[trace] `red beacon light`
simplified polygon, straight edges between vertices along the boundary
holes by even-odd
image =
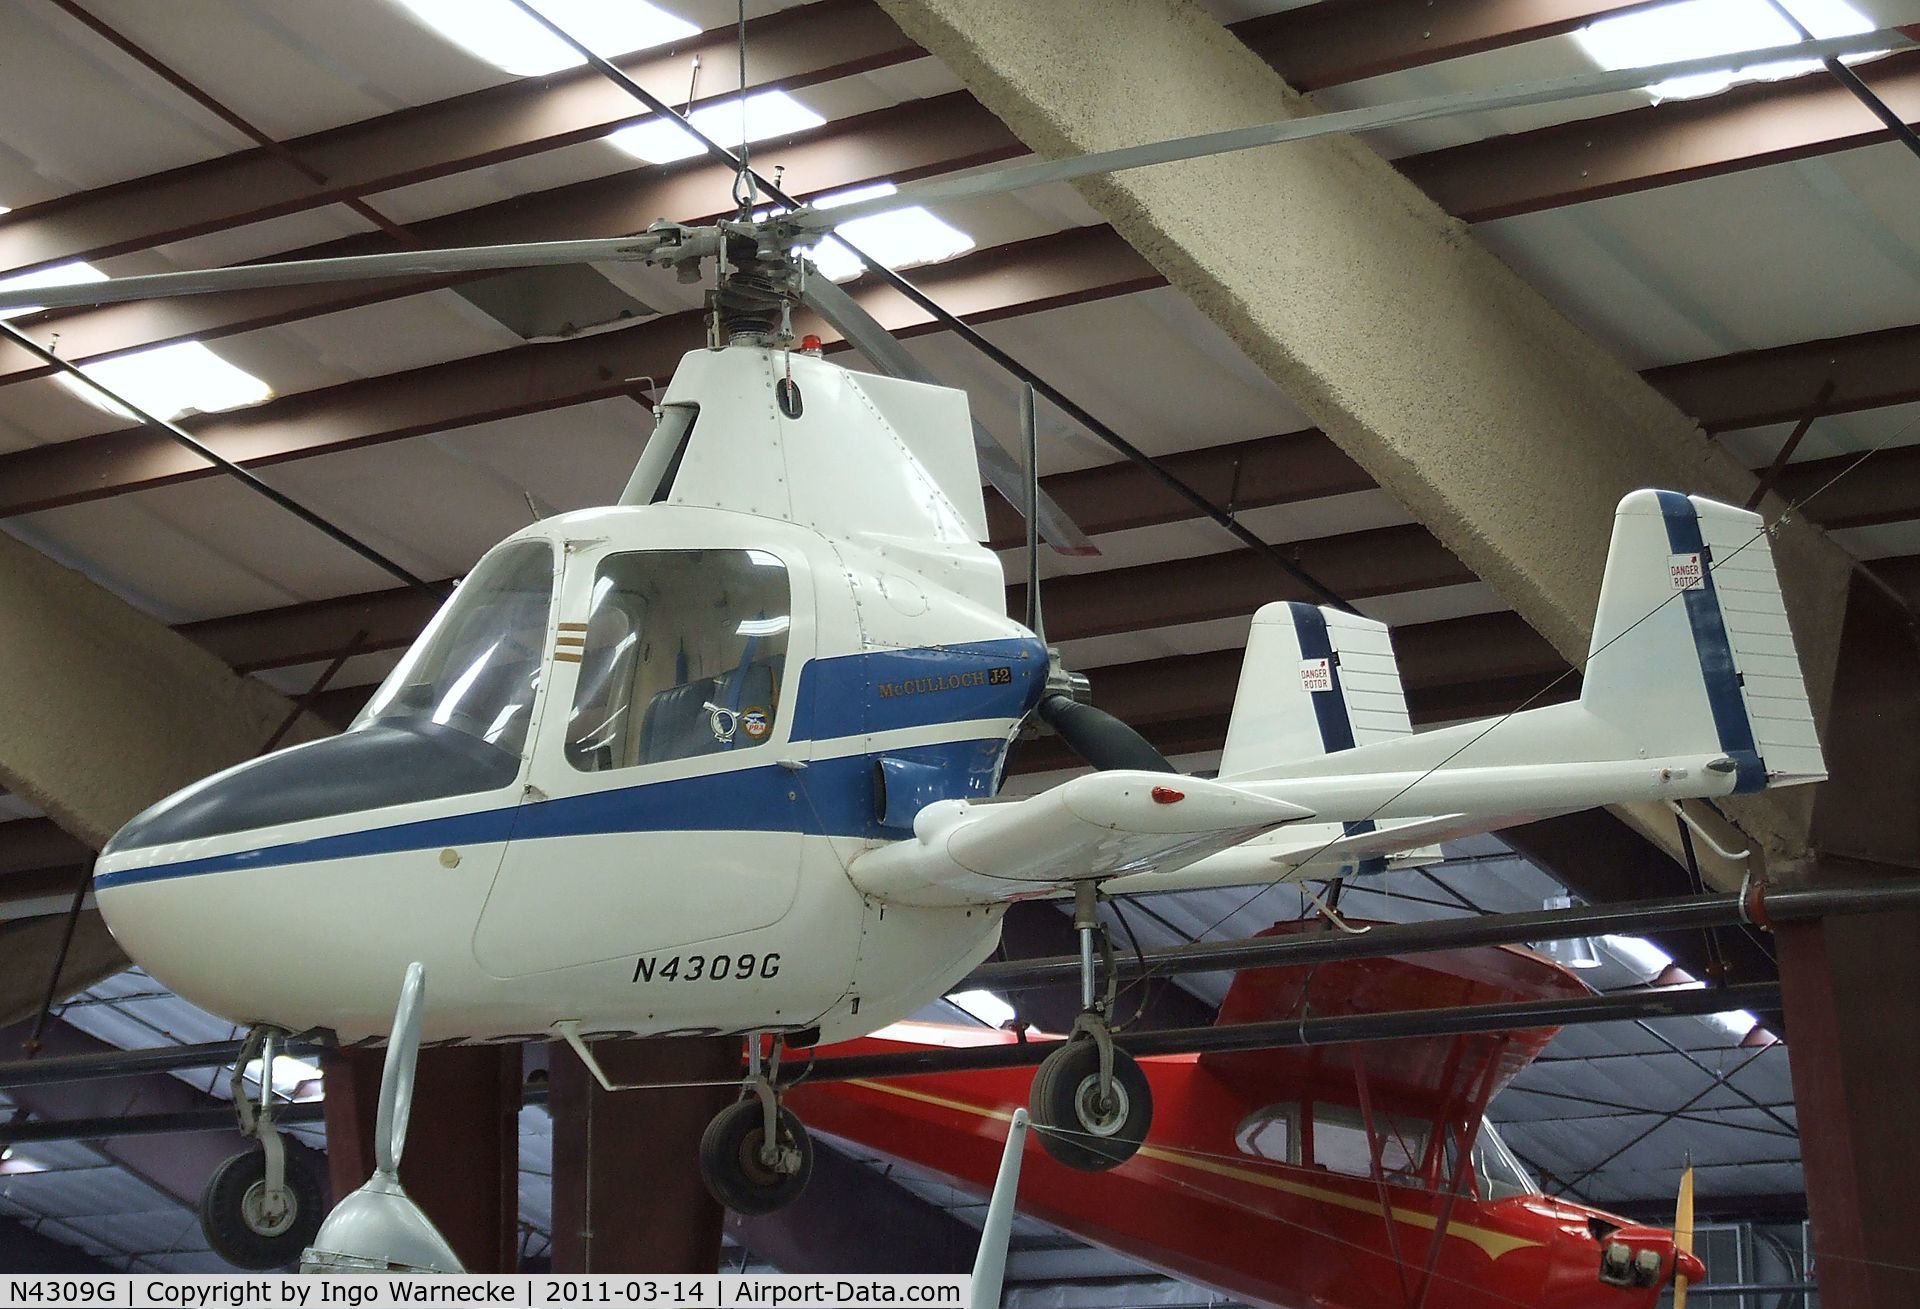
[[[819,356],[823,350],[823,344],[820,337],[814,334],[806,334],[799,343],[799,352]]]
[[[1151,798],[1155,803],[1164,805],[1177,803],[1185,798],[1185,793],[1170,787],[1162,786],[1154,786],[1151,791]]]

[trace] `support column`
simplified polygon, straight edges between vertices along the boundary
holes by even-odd
[[[1914,1112],[1912,1088],[1920,1085],[1920,1045],[1911,1036],[1920,1026],[1920,913],[1836,918],[1781,926],[1777,938],[1796,1107],[1821,1302],[1824,1309],[1903,1309],[1920,1303],[1920,1260],[1914,1257],[1912,1198],[1914,1169],[1920,1158],[1920,1116]]]
[[[437,1225],[469,1272],[513,1272],[518,1270],[520,1046],[507,1044],[422,1050],[419,1056],[411,1121],[399,1173],[410,1196]],[[347,1050],[329,1053],[323,1061],[329,1178],[336,1200],[364,1184],[374,1167],[373,1137],[384,1050]]]
[[[1341,136],[1113,174],[1074,184],[1126,239],[1235,342],[1314,422],[1569,659],[1585,658],[1615,500],[1637,487],[1662,486],[1742,504],[1756,482],[1686,416],[1492,254],[1361,140]],[[879,0],[883,8],[1041,156],[1058,157],[1312,114],[1315,108],[1198,5],[1171,0],[1036,5],[1023,0]],[[1796,514],[1774,539],[1817,717],[1825,715],[1850,559]],[[1747,798],[1729,808],[1768,853],[1789,859],[1805,852],[1809,799],[1792,793]]]
[[[605,1093],[569,1048],[550,1046],[550,1107],[553,1118],[553,1271],[557,1273],[714,1273],[718,1264],[725,1210],[708,1195],[698,1169],[698,1143],[711,1117],[737,1098],[741,1042],[723,1037],[595,1042],[592,1050],[615,1083],[726,1080],[721,1086]]]
[[[1823,1309],[1883,1309],[1920,1304],[1920,1258],[1915,1258],[1911,1228],[1913,1176],[1920,1170],[1920,1116],[1913,1112],[1912,1088],[1920,1084],[1920,1048],[1911,1037],[1920,1027],[1920,914],[1835,918],[1780,927],[1777,942],[1804,1174]],[[1920,654],[1913,613],[1903,601],[1859,577],[1849,599],[1830,718],[1822,740],[1837,779],[1820,788],[1812,833],[1820,855],[1798,871],[1805,882],[1858,881],[1878,875],[1911,875],[1920,865],[1920,691]],[[1875,786],[1855,784],[1870,775]]]

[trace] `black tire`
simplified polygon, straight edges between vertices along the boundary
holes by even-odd
[[[1094,1040],[1082,1035],[1053,1052],[1038,1067],[1030,1093],[1030,1110],[1045,1150],[1060,1163],[1080,1171],[1097,1172],[1114,1168],[1134,1156],[1148,1134],[1152,1115],[1152,1096],[1146,1077],[1132,1057],[1117,1048],[1113,1054],[1113,1081],[1117,1103],[1103,1107],[1099,1102],[1099,1052]]]
[[[723,1206],[742,1214],[755,1215],[773,1212],[788,1205],[799,1196],[807,1184],[814,1163],[811,1138],[801,1121],[783,1106],[778,1112],[779,1147],[799,1151],[799,1168],[787,1174],[767,1166],[759,1157],[765,1134],[763,1105],[757,1097],[748,1097],[717,1114],[703,1134],[700,1151],[701,1172],[708,1190]]]
[[[201,1225],[213,1252],[239,1268],[263,1271],[294,1266],[316,1235],[328,1207],[318,1177],[288,1146],[284,1176],[293,1201],[292,1211],[276,1224],[262,1224],[257,1213],[266,1171],[264,1151],[257,1149],[231,1157],[214,1170],[203,1191],[199,1207]]]

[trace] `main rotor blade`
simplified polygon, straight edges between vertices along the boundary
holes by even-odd
[[[1470,113],[1536,105],[1634,90],[1669,79],[1777,62],[1815,61],[1911,48],[1918,44],[1896,29],[1620,70],[1604,71],[1500,88],[1471,90],[1303,117],[1086,154],[1059,160],[1040,160],[904,184],[888,195],[820,210],[802,209],[790,221],[808,230],[827,230],[850,221],[909,206],[930,205],[1014,191],[1050,183],[1332,135],[1367,131]]]
[[[257,264],[124,277],[92,282],[0,288],[0,312],[28,307],[55,308],[98,305],[162,297],[401,276],[428,275],[600,262],[643,262],[669,244],[680,244],[684,234],[677,231],[616,238],[526,243],[423,250]]]
[[[802,299],[889,377],[936,385],[936,379],[905,347],[842,288],[814,270],[809,270]],[[1028,497],[1025,474],[1020,466],[976,417],[972,424],[980,469],[987,482],[1024,516]],[[1057,551],[1069,554],[1097,554],[1097,547],[1044,491],[1038,491],[1036,518],[1042,535]]]

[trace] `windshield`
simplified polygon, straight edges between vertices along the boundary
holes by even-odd
[[[1523,1166],[1506,1145],[1491,1122],[1483,1119],[1476,1141],[1473,1161],[1482,1199],[1491,1200],[1538,1194],[1539,1188]]]
[[[538,689],[554,584],[553,551],[547,542],[527,541],[504,546],[485,557],[431,622],[353,724],[352,731],[375,724],[431,725],[451,729],[519,757],[525,748],[534,697]]]

